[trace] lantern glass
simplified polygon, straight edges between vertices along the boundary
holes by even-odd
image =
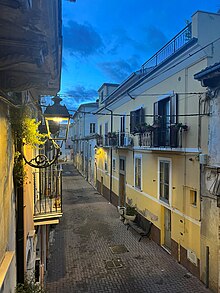
[[[49,139],[56,140],[66,140],[68,135],[69,126],[70,120],[69,118],[53,117],[55,118],[49,117],[51,118],[46,117],[45,119],[47,130],[47,134],[48,132]]]
[[[52,99],[54,103],[52,106],[47,106],[47,107],[44,113],[46,128],[47,126],[47,131],[49,139],[54,140],[67,140],[68,133],[70,121],[70,115],[66,107],[67,106],[59,105],[62,100],[61,98],[56,96]]]

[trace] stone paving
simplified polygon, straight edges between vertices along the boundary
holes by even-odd
[[[74,292],[79,293],[84,293],[88,292],[93,293],[110,293],[117,292],[124,293],[155,292],[168,293],[172,292],[177,293],[206,293],[211,292],[197,279],[188,273],[187,270],[180,265],[165,251],[150,239],[144,238],[138,243],[139,235],[131,229],[127,231],[126,227],[120,219],[116,208],[110,204],[76,171],[72,165],[68,164],[64,165],[63,188],[63,210],[64,214],[59,225],[53,230],[48,267],[47,284],[47,289],[49,293],[70,293]],[[124,245],[128,251],[117,254],[113,254],[109,247],[115,245]],[[109,263],[111,267],[107,266]]]

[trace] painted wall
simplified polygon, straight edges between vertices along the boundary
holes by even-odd
[[[13,139],[12,139],[10,126],[8,118],[8,107],[0,101],[0,167],[0,233],[0,267],[6,275],[4,281],[0,275],[0,279],[3,283],[0,282],[0,289],[4,290],[4,292],[13,292],[16,284],[16,278],[15,255],[15,199],[13,183],[13,168],[14,154]],[[12,257],[9,262],[6,258],[8,253],[12,253]],[[9,265],[8,269],[6,265]],[[7,268],[7,271],[4,269]]]
[[[211,43],[220,37],[219,31],[215,29],[220,23],[220,15],[197,12],[192,19],[192,27],[193,37],[197,38],[197,42],[188,47],[180,53],[172,57],[160,67],[149,75],[129,92],[133,99],[126,93],[107,107],[115,113],[126,115],[126,132],[130,130],[130,112],[143,107],[147,116],[144,120],[149,124],[153,124],[153,106],[155,102],[172,93],[178,93],[178,122],[188,125],[188,130],[183,133],[182,149],[140,147],[138,143],[138,136],[133,136],[134,147],[123,150],[119,148],[113,150],[113,157],[116,161],[116,168],[113,172],[113,183],[112,190],[115,195],[119,197],[119,157],[124,156],[126,160],[126,199],[128,203],[136,206],[139,213],[152,222],[157,227],[160,234],[160,244],[164,245],[165,229],[165,209],[171,210],[171,253],[192,272],[199,277],[201,256],[204,255],[204,244],[200,245],[201,233],[200,194],[200,170],[199,153],[208,154],[208,126],[209,116],[203,115],[200,119],[198,113],[207,114],[210,110],[205,91],[198,81],[194,80],[194,75],[215,60],[219,60],[220,42]],[[159,199],[159,173],[158,162],[161,157],[170,161],[171,170],[170,181],[170,200],[168,204]],[[110,185],[110,165],[109,148],[99,148],[99,153],[96,157],[98,174],[97,179],[100,185],[102,181],[104,186],[99,188],[108,192]],[[141,189],[135,188],[134,179],[134,156],[141,156],[142,168],[142,182]],[[111,125],[110,116],[100,115],[98,119],[98,129],[102,124],[102,134],[104,134],[105,124]],[[120,131],[120,117],[113,117],[113,131]],[[218,140],[218,135],[212,146],[214,153]],[[196,204],[192,202],[192,199],[196,192]],[[103,109],[102,114],[110,113]],[[208,46],[201,51],[201,46]],[[204,267],[204,258],[201,259],[203,263],[201,267]],[[220,125],[218,120],[215,125]],[[211,30],[211,34],[205,33]],[[214,132],[218,130],[213,128]]]
[[[209,132],[208,155],[208,164],[202,165],[201,168],[201,194],[202,198],[201,207],[201,261],[201,277],[204,282],[206,281],[207,268],[206,257],[206,247],[210,248],[209,249],[209,287],[215,292],[220,292],[220,280],[219,275],[220,267],[219,250],[220,246],[219,237],[219,224],[220,212],[219,191],[215,190],[219,180],[220,156],[219,146],[220,136],[219,132],[220,118],[220,97],[219,88],[217,89],[212,89],[213,93],[211,96],[211,112],[212,114],[209,118]]]

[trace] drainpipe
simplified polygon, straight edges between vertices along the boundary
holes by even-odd
[[[198,125],[198,149],[202,148],[201,147],[201,108],[202,96],[200,96],[199,101],[199,116],[198,120],[199,118]]]
[[[17,272],[17,283],[24,283],[24,193],[23,184],[18,184],[15,180],[14,185],[15,183],[16,201],[16,252]],[[22,152],[22,144],[19,140],[17,149],[21,154]],[[20,156],[20,160],[23,160],[22,156],[21,158]]]
[[[109,198],[109,202],[112,203],[112,172],[113,174],[112,165],[112,158],[113,154],[112,147],[111,145],[110,152],[110,189]],[[107,108],[104,109],[108,110],[111,114],[110,118],[111,116],[110,124],[111,134],[113,131],[113,111]]]

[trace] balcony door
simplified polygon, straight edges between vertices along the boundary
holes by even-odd
[[[120,119],[120,146],[123,146],[124,145],[125,131],[125,116],[122,116]]]
[[[158,102],[154,103],[154,124],[155,126],[153,144],[154,142],[154,146],[164,146],[177,147],[178,145],[178,133],[173,129],[176,129],[171,126],[175,125],[178,121],[178,117],[177,113],[178,107],[178,103],[177,95],[172,95],[158,101]]]
[[[126,203],[126,178],[125,167],[126,161],[125,157],[119,157],[119,206],[120,206],[124,207]]]

